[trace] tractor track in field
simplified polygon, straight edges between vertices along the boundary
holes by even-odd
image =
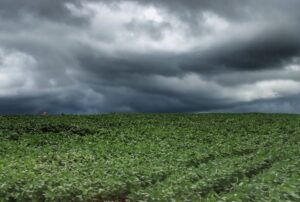
[[[224,155],[217,155],[201,158],[203,159],[199,159],[199,162],[203,163],[201,164],[206,164],[210,162],[210,161],[217,160],[217,159],[222,157],[223,159],[224,157],[227,158],[233,156],[243,156],[253,154],[255,150],[245,149],[247,150],[235,151],[229,154],[228,153],[224,153]],[[159,180],[157,180],[153,183],[140,187],[143,189],[147,189],[147,188],[155,186],[158,183],[162,183],[170,177],[173,173],[171,172],[167,174],[164,177]],[[197,167],[200,165],[194,166],[195,165],[191,165],[186,167],[186,168],[193,167]],[[246,175],[250,175],[253,171],[252,170]],[[203,196],[206,196],[209,192],[205,193],[204,192]],[[216,186],[211,189],[217,189],[217,187]],[[127,196],[132,192],[128,192],[126,196]],[[220,189],[219,191],[221,192],[222,190]],[[116,201],[118,201],[117,199]]]
[[[239,180],[239,181],[247,177],[248,178],[252,178],[261,173],[267,170],[269,170],[276,161],[271,161],[273,160],[266,159],[260,163],[255,166],[250,168],[244,172],[239,171],[235,172],[234,172],[227,177],[227,179],[221,178],[217,179],[214,183],[205,190],[201,191],[200,192],[200,196],[203,197],[207,197],[210,192],[213,191],[217,194],[219,195],[220,194],[229,193],[230,191],[234,186],[236,181]]]

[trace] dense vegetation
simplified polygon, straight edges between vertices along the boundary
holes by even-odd
[[[238,115],[218,114],[110,114],[95,116],[0,116],[0,201],[300,201],[300,116],[290,115],[242,114]]]

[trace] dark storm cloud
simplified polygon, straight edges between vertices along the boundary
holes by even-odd
[[[84,53],[80,53],[80,54],[77,58],[81,67],[90,70],[89,72],[99,77],[113,79],[122,79],[127,76],[129,77],[137,75],[174,75],[182,73],[178,66],[178,61],[175,55],[162,52],[149,54],[137,53],[133,54],[127,53],[123,53],[116,58],[107,56],[98,53],[95,55],[92,50],[85,49]]]
[[[31,0],[21,0],[23,1],[15,0],[1,0],[0,5],[0,15],[5,18],[8,19],[16,19],[25,15],[33,15],[40,18],[46,18],[56,20],[67,20],[65,19],[69,17],[69,14],[67,10],[64,5],[65,3],[69,2],[73,2],[77,3],[80,1],[74,0],[37,0],[39,1]]]
[[[195,0],[163,0],[159,1],[149,0],[130,1],[72,0],[22,0],[1,0],[0,8],[0,113],[10,114],[21,113],[38,113],[45,111],[52,113],[93,113],[119,111],[126,112],[187,112],[210,111],[235,111],[300,112],[298,103],[300,91],[300,26],[300,2],[295,0],[281,1],[277,0],[249,1],[232,0],[228,1],[208,0],[201,1]]]
[[[183,68],[193,71],[197,71],[201,73],[214,73],[224,71],[240,70],[251,71],[280,68],[287,63],[289,63],[291,59],[300,55],[300,39],[295,30],[286,30],[278,29],[273,32],[267,33],[263,33],[263,35],[259,35],[254,38],[244,40],[236,39],[230,41],[212,48],[208,51],[186,55],[190,60],[183,64]]]

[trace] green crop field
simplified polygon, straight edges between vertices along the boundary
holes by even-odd
[[[0,201],[186,201],[300,201],[300,115],[254,114],[115,114],[84,116],[69,115],[49,116],[0,116]]]

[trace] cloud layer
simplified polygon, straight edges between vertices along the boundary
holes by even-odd
[[[133,1],[69,0],[38,1],[30,0],[19,1],[15,0],[1,0],[0,8],[0,114],[38,113],[45,111],[52,113],[155,112],[208,112],[212,111],[241,112],[251,111],[300,113],[300,106],[298,102],[300,95],[300,2],[296,0],[269,0],[244,2],[235,0],[227,2],[212,0],[203,1],[191,0],[158,1],[146,0]]]

